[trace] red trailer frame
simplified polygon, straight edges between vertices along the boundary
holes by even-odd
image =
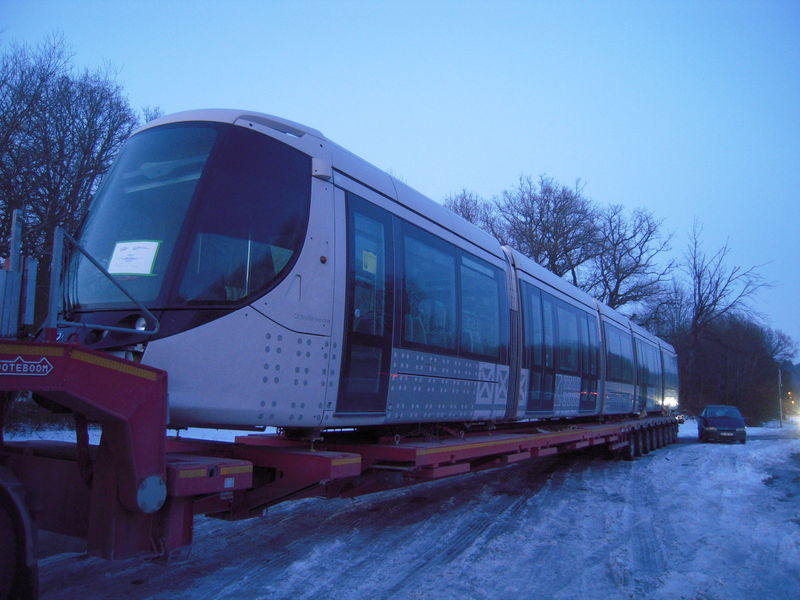
[[[354,496],[510,464],[529,459],[598,446],[629,459],[676,440],[678,424],[673,417],[660,416],[606,423],[525,423],[506,428],[469,433],[441,428],[439,437],[395,437],[370,440],[357,431],[324,432],[317,440],[294,440],[278,434],[257,434],[238,437],[233,443],[166,437],[167,373],[73,344],[2,341],[0,345],[0,392],[30,391],[75,413],[77,440],[73,443],[38,441],[4,442],[0,423],[0,525],[10,530],[0,543],[0,562],[14,566],[10,575],[0,568],[0,595],[23,598],[36,596],[35,530],[39,528],[86,539],[88,552],[112,559],[136,555],[168,557],[182,552],[191,545],[194,514],[204,514],[227,519],[243,519],[261,514],[264,508],[286,500],[312,496],[333,497]],[[89,445],[87,421],[98,422],[102,428],[100,445]]]

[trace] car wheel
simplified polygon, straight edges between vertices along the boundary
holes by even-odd
[[[745,444],[746,443],[746,439],[742,439],[744,440],[740,440],[741,445],[742,444]]]

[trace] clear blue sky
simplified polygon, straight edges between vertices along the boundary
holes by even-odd
[[[776,285],[761,293],[757,305],[768,326],[783,330],[800,343],[800,215],[800,1],[661,2],[362,1],[230,1],[224,2],[0,0],[0,43],[41,41],[48,33],[62,31],[78,67],[112,67],[134,107],[158,105],[165,113],[201,107],[236,107],[276,114],[318,128],[330,138],[437,200],[464,187],[490,198],[513,185],[521,174],[548,173],[567,185],[579,177],[587,183],[586,194],[597,202],[649,208],[675,234],[674,253],[682,252],[695,217],[704,225],[704,246],[711,252],[730,239],[730,265],[763,264],[762,273]]]

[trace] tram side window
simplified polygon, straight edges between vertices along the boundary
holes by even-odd
[[[579,359],[581,344],[580,330],[581,322],[581,311],[559,300],[556,307],[558,326],[558,352],[559,362],[558,367],[561,372],[579,373]]]
[[[583,375],[596,379],[599,374],[599,339],[597,329],[597,322],[595,317],[587,313],[584,313],[587,327],[587,343],[584,347],[586,351],[584,360]]]
[[[658,350],[651,344],[637,338],[636,343],[638,366],[638,371],[639,375],[638,379],[639,385],[646,385],[647,387],[656,389],[660,387],[661,372],[658,355]]]
[[[456,347],[456,274],[455,253],[447,250],[432,240],[430,242],[414,235],[405,234],[403,238],[404,258],[404,291],[403,342],[455,351]]]
[[[384,333],[385,281],[384,249],[385,245],[383,224],[359,213],[354,213],[353,217],[355,233],[354,237],[353,300],[353,313],[352,330],[356,332],[379,336]]]
[[[644,351],[647,367],[648,385],[660,390],[661,386],[661,369],[659,351],[655,346],[648,343],[644,343]]]
[[[555,366],[556,341],[555,308],[556,299],[545,292],[541,293],[543,312],[544,345],[543,350],[544,366],[550,368]]]
[[[677,357],[662,351],[664,380],[664,397],[665,403],[671,406],[677,405],[678,399],[678,389],[679,385]]]
[[[501,345],[501,283],[496,270],[486,263],[462,255],[460,272],[461,280],[461,334],[460,349],[462,353],[499,358]]]
[[[543,349],[542,345],[543,333],[541,302],[540,289],[523,282],[522,285],[525,291],[523,308],[524,312],[525,341],[527,357],[525,362],[529,365],[538,366],[542,366],[543,362],[542,357]]]
[[[606,349],[607,377],[609,380],[626,383],[633,383],[633,366],[634,360],[633,347],[631,335],[605,322],[604,329],[606,341]]]

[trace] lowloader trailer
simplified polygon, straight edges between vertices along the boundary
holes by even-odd
[[[5,340],[0,343],[0,390],[7,396],[27,392],[74,414],[76,441],[6,441],[0,432],[0,597],[34,599],[37,595],[36,531],[40,529],[85,539],[88,553],[110,559],[183,556],[192,543],[193,517],[198,514],[232,520],[259,516],[269,505],[304,497],[345,497],[385,490],[593,447],[630,459],[675,441],[678,425],[673,417],[655,416],[602,423],[531,422],[512,426],[467,430],[443,426],[420,435],[367,436],[361,431],[322,431],[312,439],[295,439],[287,433],[242,435],[232,443],[167,436],[167,372],[73,344]],[[98,423],[102,431],[99,445],[89,444],[88,423]]]

